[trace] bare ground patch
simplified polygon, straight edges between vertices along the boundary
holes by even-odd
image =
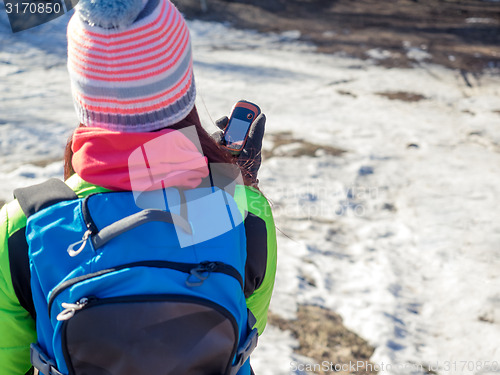
[[[296,350],[297,353],[312,359],[315,364],[320,364],[324,361],[335,364],[365,363],[365,367],[358,367],[356,372],[342,371],[335,372],[342,375],[351,374],[363,375],[364,374],[376,374],[373,365],[369,365],[369,359],[375,350],[363,339],[347,329],[343,324],[342,319],[339,315],[322,307],[309,305],[299,305],[296,320],[287,320],[277,315],[270,312],[269,317],[269,324],[279,327],[282,330],[289,330],[296,337],[299,342],[299,346]],[[312,373],[323,375],[331,373],[332,371],[325,372],[320,368]]]
[[[427,99],[426,97],[420,94],[402,91],[391,91],[389,92],[377,92],[376,94],[380,96],[385,97],[391,100],[398,100],[408,102],[416,102]]]
[[[341,53],[363,59],[373,59],[376,64],[388,67],[412,67],[426,61],[462,71],[480,73],[486,68],[500,69],[500,6],[495,1],[459,0],[396,0],[389,2],[374,0],[213,0],[174,0],[179,9],[189,18],[226,22],[235,27],[268,32],[299,31],[301,40],[312,43],[320,53]]]
[[[351,91],[343,90],[337,90],[337,94],[338,93],[341,95],[345,96],[349,96],[353,98],[357,98],[357,95],[350,92]]]
[[[270,150],[263,150],[263,157],[266,159],[276,156],[298,157],[305,156],[316,157],[320,155],[325,155],[340,156],[347,151],[333,146],[332,146],[313,143],[302,139],[295,138],[291,132],[281,132],[277,133],[270,133],[265,136],[273,142],[273,148]]]
[[[52,157],[54,158],[49,158],[36,160],[27,162],[26,164],[30,164],[35,166],[43,168],[51,164],[56,162],[60,162],[63,163],[63,160],[59,157]]]

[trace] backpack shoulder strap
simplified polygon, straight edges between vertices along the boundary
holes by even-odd
[[[64,201],[78,199],[76,193],[67,185],[62,181],[56,178],[52,178],[42,183],[14,190],[14,196],[18,201],[27,218],[39,211],[52,205]]]

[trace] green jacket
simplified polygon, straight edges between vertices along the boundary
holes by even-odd
[[[29,356],[29,345],[37,340],[35,322],[31,315],[26,308],[31,302],[22,291],[28,289],[27,282],[27,277],[21,277],[22,271],[19,271],[19,259],[26,258],[27,254],[16,254],[16,246],[13,246],[25,232],[26,218],[17,201],[15,200],[5,205],[0,212],[0,375],[21,375],[27,373],[31,367]],[[258,218],[250,225],[245,225],[249,250],[247,264],[247,271],[250,267],[256,271],[247,272],[245,279],[245,294],[247,298],[247,305],[257,319],[256,327],[261,335],[265,327],[267,320],[267,314],[275,279],[277,256],[276,236],[275,227],[269,203],[259,191],[247,186],[237,186],[235,197],[238,206],[242,212],[247,211]],[[92,193],[105,192],[109,190],[86,182],[75,174],[65,182],[82,198]],[[254,226],[260,228],[257,237]],[[255,249],[255,254],[250,252],[250,247]]]

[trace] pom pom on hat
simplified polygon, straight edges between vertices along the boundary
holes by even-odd
[[[71,81],[72,95],[78,117],[81,124],[125,132],[144,132],[157,130],[174,124],[185,118],[194,107],[196,93],[194,79],[190,37],[186,22],[180,13],[169,0],[81,0],[68,25],[68,70]]]
[[[80,0],[78,6],[79,14],[83,21],[87,22],[90,26],[98,26],[106,29],[113,28],[123,29],[131,25],[143,9],[143,4],[142,0]]]

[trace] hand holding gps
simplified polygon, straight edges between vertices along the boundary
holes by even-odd
[[[237,163],[245,169],[250,175],[253,180],[257,182],[257,173],[261,163],[261,154],[262,142],[265,130],[266,118],[258,106],[250,102],[244,100],[240,100],[234,105],[229,118],[225,116],[216,121],[216,125],[223,131],[215,133],[212,136],[220,145],[237,158]]]

